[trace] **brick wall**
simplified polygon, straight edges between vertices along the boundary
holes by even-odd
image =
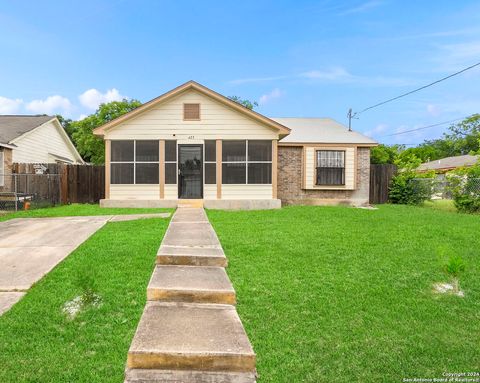
[[[3,147],[4,167],[3,177],[4,181],[4,187],[0,186],[0,192],[11,191],[12,187],[12,177],[10,176],[12,173],[13,162],[12,157],[12,149],[4,148]],[[1,169],[0,167],[0,171],[1,173]]]
[[[369,199],[370,154],[370,148],[357,148],[357,163],[356,186],[356,190],[306,190],[302,189],[302,159],[303,149],[301,146],[297,147],[287,146],[278,146],[278,198],[281,199],[283,204],[306,204],[311,205],[334,204],[339,204],[360,205],[367,204]]]

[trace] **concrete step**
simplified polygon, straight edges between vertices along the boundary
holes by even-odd
[[[256,378],[255,373],[233,372],[197,371],[191,370],[184,371],[178,370],[137,369],[127,369],[125,383],[256,383]]]
[[[222,249],[221,246],[171,246],[162,244],[159,249],[157,254],[156,261],[157,265],[179,265],[202,266],[210,266],[227,267],[228,262]]]
[[[148,301],[144,310],[128,353],[127,368],[136,369],[185,370],[229,372],[255,372],[255,355],[234,306],[229,305],[157,302]]]
[[[149,283],[147,290],[147,300],[153,301],[174,302],[210,303],[227,304],[235,305],[236,301],[235,292],[231,283],[223,267],[174,266],[168,265],[156,266]]]
[[[203,208],[203,199],[179,199],[178,202],[177,207],[182,208]]]

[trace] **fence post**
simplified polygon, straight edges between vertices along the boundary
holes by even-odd
[[[60,168],[60,198],[61,204],[68,204],[68,192],[69,194],[68,187],[68,165],[62,164]]]
[[[17,186],[17,174],[15,174],[14,177],[14,190],[15,208],[16,213],[18,210],[18,203]]]

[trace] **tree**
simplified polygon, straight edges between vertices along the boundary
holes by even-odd
[[[240,104],[248,109],[252,110],[259,105],[258,104],[255,100],[253,102],[247,99],[243,99],[237,96],[229,96],[228,98],[231,100]]]
[[[74,121],[70,124],[72,131],[72,137],[79,152],[86,161],[96,164],[104,164],[104,143],[102,139],[92,134],[94,129],[114,119],[135,109],[141,105],[140,101],[136,100],[129,100],[125,99],[121,101],[115,101],[105,104],[101,104],[95,113],[79,121]]]
[[[383,144],[381,144],[371,149],[371,155],[370,159],[372,164],[393,164],[399,153],[404,147],[397,145],[388,146]]]

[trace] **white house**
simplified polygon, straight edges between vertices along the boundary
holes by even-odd
[[[0,187],[4,185],[5,175],[11,174],[13,163],[56,163],[83,164],[84,162],[65,131],[58,120],[55,116],[39,115],[32,116],[28,115],[0,115]]]

